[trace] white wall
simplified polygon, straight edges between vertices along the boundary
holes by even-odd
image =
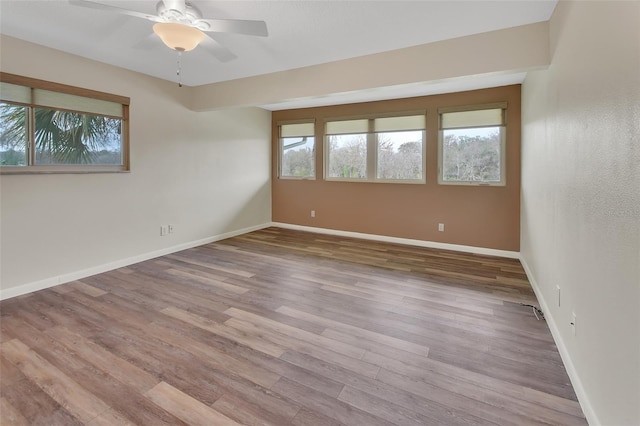
[[[0,235],[1,259],[0,291],[3,298],[160,253],[225,234],[268,224],[271,220],[270,161],[271,113],[258,108],[246,108],[201,112],[190,111],[182,105],[190,95],[187,88],[179,89],[177,85],[14,39],[2,37],[1,71],[117,94],[130,97],[131,172],[114,174],[4,175],[0,177],[1,222]],[[174,224],[176,233],[160,238],[160,224]],[[46,66],[33,66],[38,62]]]
[[[562,2],[558,4],[551,21],[551,64],[548,70],[529,73],[523,86],[522,103],[523,136],[522,145],[521,255],[545,311],[586,415],[591,424],[616,425],[640,425],[640,52],[640,2]],[[577,315],[575,337],[570,324],[572,312]],[[557,302],[556,285],[561,286],[561,307]]]

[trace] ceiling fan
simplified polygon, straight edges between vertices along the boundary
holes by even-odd
[[[183,0],[160,0],[156,6],[156,15],[145,13],[87,0],[69,0],[69,4],[131,16],[148,20],[156,23],[152,29],[168,47],[181,53],[192,50],[201,44],[212,55],[222,62],[226,62],[237,57],[233,53],[204,32],[221,33],[231,33],[265,37],[269,35],[265,21],[224,19],[211,19],[203,18],[201,13],[191,2]]]

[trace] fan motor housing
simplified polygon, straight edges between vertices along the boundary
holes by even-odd
[[[168,22],[174,22],[186,24],[191,26],[195,26],[195,22],[203,18],[201,11],[189,2],[185,2],[185,11],[184,15],[181,11],[174,9],[168,9],[163,1],[159,1],[156,6],[157,14]]]

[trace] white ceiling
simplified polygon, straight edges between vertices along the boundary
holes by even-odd
[[[182,77],[184,85],[195,86],[308,66],[448,39],[549,20],[557,0],[463,1],[303,1],[299,0],[221,1],[194,0],[205,18],[265,20],[270,34],[267,38],[231,34],[211,33],[216,40],[236,54],[238,58],[222,64],[200,47],[182,56]],[[6,35],[175,82],[177,53],[163,45],[152,32],[152,21],[72,5],[63,0],[32,1],[28,0],[0,0],[0,32]],[[427,92],[434,93],[440,90],[454,91],[522,82],[523,74],[510,74],[469,81],[458,79],[423,87]],[[338,94],[336,100],[350,101],[399,97],[404,90],[416,96],[416,84],[409,87],[384,88],[364,93]],[[123,1],[101,0],[106,4],[155,15],[156,0]],[[286,105],[297,106],[295,102]]]

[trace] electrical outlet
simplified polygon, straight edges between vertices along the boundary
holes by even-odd
[[[438,226],[438,231],[440,232],[444,232],[445,228],[445,227],[444,223],[439,223]]]
[[[572,328],[573,336],[576,336],[576,316],[575,312],[572,312],[572,320],[570,324]]]
[[[561,305],[561,290],[559,285],[556,286],[557,292],[557,306],[560,307]]]
[[[171,224],[170,223],[167,227],[168,229],[168,233],[171,234],[174,232],[174,226]]]
[[[316,213],[315,210],[311,210],[310,215],[313,219],[314,218],[316,217]]]

